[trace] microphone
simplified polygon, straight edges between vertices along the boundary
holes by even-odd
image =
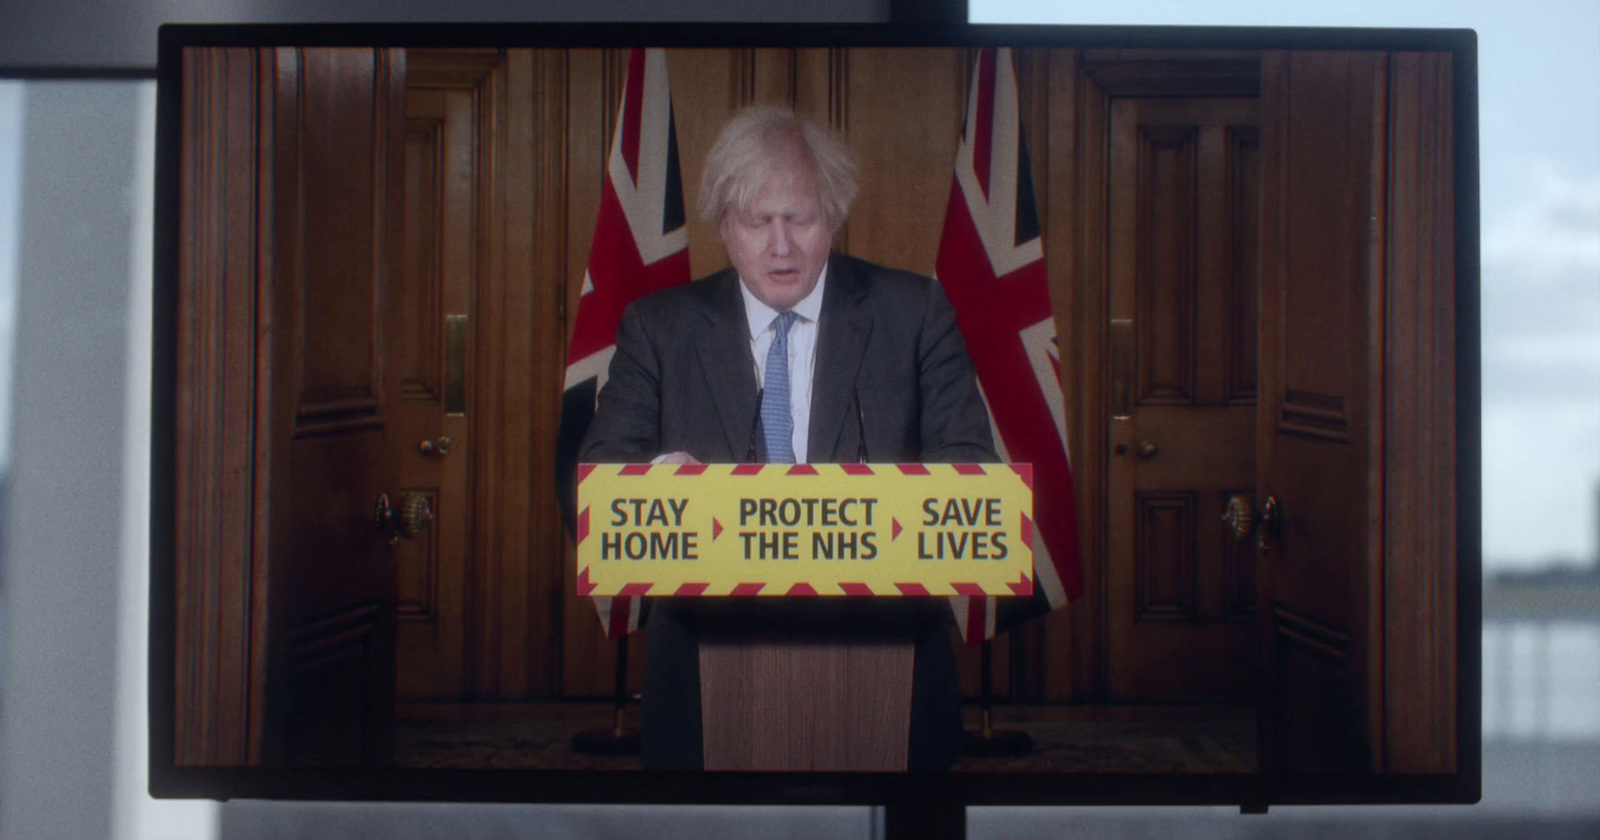
[[[744,460],[747,464],[759,462],[757,446],[757,436],[760,426],[764,393],[764,388],[758,388],[757,397],[757,404],[750,427],[747,452]]]
[[[864,415],[857,388],[853,387],[852,395],[858,427],[857,463],[864,463],[868,462],[868,453],[866,441],[866,432],[864,420]]]

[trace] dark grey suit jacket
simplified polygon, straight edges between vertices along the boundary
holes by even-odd
[[[818,330],[807,460],[820,463],[856,461],[864,428],[867,459],[874,462],[976,462],[996,460],[987,416],[954,314],[938,285],[927,278],[834,253],[830,258]],[[607,382],[578,456],[583,463],[645,462],[664,452],[683,450],[708,463],[743,462],[752,450],[764,460],[758,427],[758,391],[746,317],[737,277],[731,269],[639,299],[622,316]],[[944,599],[806,599],[802,602],[662,598],[650,603],[642,730],[646,767],[685,768],[701,767],[697,640],[700,626],[760,624],[763,632],[804,632],[804,628],[850,627],[916,637],[910,764],[913,769],[947,768],[959,752],[960,714]]]

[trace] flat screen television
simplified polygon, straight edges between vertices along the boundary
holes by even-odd
[[[666,803],[1237,804],[1476,801],[1479,794],[1479,434],[1476,41],[1471,31],[1003,26],[528,25],[164,26],[160,37],[152,577],[151,792],[158,796]],[[622,305],[636,295],[726,267],[719,225],[694,217],[705,158],[722,124],[753,104],[783,108],[841,138],[854,155],[860,194],[831,242],[837,253],[939,279],[973,355],[982,341],[1009,341],[1027,363],[980,383],[992,415],[1011,388],[1028,389],[1048,411],[996,424],[1002,459],[1035,437],[1060,444],[1061,461],[1029,456],[1053,491],[1036,490],[1036,596],[952,601],[948,626],[967,736],[949,769],[647,770],[633,751],[653,606],[618,598],[602,615],[581,587],[561,498],[571,485],[571,428],[593,411]],[[962,230],[977,279],[959,277]],[[805,741],[813,721],[778,720]]]

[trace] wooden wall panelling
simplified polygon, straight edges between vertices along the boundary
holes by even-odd
[[[716,227],[699,221],[698,206],[704,159],[723,123],[740,108],[757,104],[790,107],[791,83],[787,75],[791,65],[786,51],[759,51],[765,53],[782,52],[782,56],[755,57],[752,50],[668,50],[667,55],[688,228],[692,277],[700,277],[726,267],[727,263]],[[621,87],[616,94],[604,99],[607,131],[600,147],[602,164]],[[575,218],[572,223],[582,225],[583,236],[592,235],[592,224]]]
[[[476,567],[473,576],[472,612],[475,622],[469,633],[470,696],[483,700],[517,700],[526,694],[530,677],[525,654],[530,643],[527,622],[530,565],[535,561],[532,525],[528,517],[532,419],[528,414],[529,382],[533,372],[527,346],[532,323],[530,274],[511,278],[505,260],[505,234],[515,229],[513,220],[499,215],[507,210],[505,191],[499,187],[479,194],[480,210],[495,221],[479,234],[479,277],[474,299],[473,354],[476,367],[486,373],[471,404],[485,421],[478,439],[474,496],[478,506]],[[505,184],[510,174],[504,170],[510,150],[506,144],[506,78],[485,90],[489,101],[480,100],[480,131],[489,130],[487,155],[479,159],[478,183]],[[525,194],[530,184],[522,180],[512,191]]]
[[[562,314],[567,262],[553,218],[562,218],[567,169],[565,149],[538,143],[543,116],[566,111],[567,58],[560,53],[516,51],[508,59],[508,110],[505,129],[507,154],[504,183],[533,185],[531,190],[511,189],[505,197],[505,282],[510,285],[534,278],[531,299],[533,319],[525,339],[535,367],[529,382],[531,404],[528,409],[533,420],[529,454],[532,497],[524,511],[533,528],[529,604],[531,614],[523,618],[530,641],[526,659],[530,677],[525,696],[551,698],[559,692],[559,650],[560,607],[563,598],[564,534],[555,497],[555,453],[558,434],[566,341]]]
[[[875,262],[932,276],[951,188],[955,155],[963,122],[969,66],[964,50],[930,49],[851,49],[840,85],[844,100],[844,134],[858,160],[861,193],[848,224],[849,253]]]
[[[1090,701],[1104,698],[1106,688],[1107,504],[1106,500],[1110,338],[1107,320],[1109,281],[1107,268],[1110,99],[1104,89],[1082,70],[1079,53],[1066,50],[1051,52],[1051,89],[1062,93],[1053,100],[1049,203],[1058,208],[1047,229],[1065,234],[1045,250],[1053,278],[1065,273],[1066,313],[1063,352],[1079,362],[1062,366],[1072,379],[1062,384],[1073,426],[1069,432],[1078,514],[1084,595],[1050,619],[1047,643],[1046,699],[1053,701]]]
[[[1085,68],[1098,86],[1116,96],[1138,97],[1143,96],[1256,97],[1260,89],[1260,53],[1252,50],[1180,50],[1156,48],[1152,49],[1088,49],[1081,53]]]
[[[563,109],[564,60],[541,66],[533,52],[510,52],[480,96],[484,113],[479,129],[490,137],[480,173],[480,215],[494,222],[479,229],[481,264],[474,302],[473,366],[482,372],[473,403],[481,420],[477,483],[479,567],[474,575],[474,611],[478,619],[471,636],[473,696],[488,700],[527,700],[552,696],[557,684],[554,640],[563,542],[554,500],[553,458],[559,405],[563,335],[560,323],[564,255],[544,226],[558,224],[563,167],[559,136],[538,131],[536,110]],[[546,78],[535,81],[538,73],[554,74],[556,81]]]
[[[791,106],[796,115],[843,135],[847,135],[849,124],[849,103],[846,86],[850,78],[850,57],[852,50],[840,48],[794,49],[791,65]],[[849,253],[849,223],[835,235],[833,249]]]
[[[540,227],[540,245],[559,249],[564,256],[564,327],[563,360],[574,329],[574,315],[581,292],[593,231],[600,204],[601,177],[605,166],[607,118],[603,117],[602,50],[576,49],[566,52],[565,115],[536,112],[534,141],[537,157],[547,156],[551,130],[564,132],[558,147],[564,150],[567,185],[564,197],[564,216],[567,220],[555,229],[548,227],[556,220],[549,220]],[[540,84],[532,95],[542,98],[556,94]]]
[[[740,104],[773,104],[796,109],[796,49],[752,49],[738,51],[738,59],[745,69],[740,75],[746,92]]]
[[[1366,412],[1364,543],[1354,577],[1366,593],[1357,596],[1355,633],[1359,643],[1355,645],[1356,679],[1364,684],[1364,695],[1357,698],[1359,714],[1366,731],[1371,770],[1384,773],[1388,764],[1386,733],[1388,728],[1385,698],[1386,525],[1385,521],[1387,424],[1386,373],[1389,335],[1386,314],[1390,280],[1387,262],[1389,239],[1390,69],[1387,55],[1357,53],[1353,60],[1353,100],[1368,107],[1365,145],[1368,157],[1364,214],[1367,282],[1357,293],[1365,295],[1366,353],[1363,377],[1351,390],[1360,392]]]
[[[1384,464],[1384,686],[1386,769],[1391,772],[1454,773],[1459,720],[1456,698],[1458,647],[1455,466],[1455,303],[1452,72],[1449,55],[1398,52],[1390,57],[1388,282],[1385,385],[1386,417]]]
[[[848,104],[845,87],[850,77],[850,57],[852,50],[841,48],[795,49],[793,64],[793,109],[799,117],[842,132],[848,129]]]
[[[257,106],[260,122],[254,139],[257,172],[254,187],[257,218],[255,232],[257,252],[255,286],[256,315],[251,326],[257,357],[254,368],[254,425],[262,439],[256,442],[254,455],[255,479],[251,489],[258,506],[253,518],[252,588],[249,623],[252,637],[249,724],[249,763],[256,766],[266,761],[263,735],[267,726],[267,680],[256,675],[270,675],[271,665],[266,634],[256,630],[266,626],[270,616],[268,548],[271,544],[270,501],[275,460],[271,446],[263,439],[282,409],[273,404],[272,330],[265,328],[273,323],[277,297],[271,280],[276,248],[263,246],[278,208],[274,204],[275,160],[266,152],[277,139],[277,50],[262,47],[258,52]]]
[[[175,678],[174,760],[179,765],[242,764],[249,760],[250,680],[254,652],[249,632],[256,536],[251,526],[256,451],[253,424],[256,225],[255,144],[258,129],[257,56],[254,49],[185,49],[179,223],[188,234],[179,254],[174,490]]]
[[[527,563],[526,521],[517,503],[524,488],[515,485],[519,470],[514,458],[523,442],[509,439],[513,429],[527,430],[527,419],[519,415],[515,398],[506,391],[520,387],[506,379],[528,372],[525,364],[517,366],[516,339],[520,324],[513,291],[496,270],[501,265],[492,250],[496,231],[506,230],[506,221],[493,215],[498,206],[495,193],[474,191],[479,210],[495,221],[475,233],[475,286],[471,308],[470,369],[484,373],[469,391],[469,415],[480,419],[473,448],[474,551],[469,586],[465,660],[466,695],[473,699],[500,699],[517,695],[516,673],[507,681],[502,664],[527,642],[507,634],[506,579],[519,566]],[[501,160],[499,120],[491,116],[504,93],[503,84],[490,84],[475,96],[477,147],[475,185],[492,176]],[[509,597],[517,599],[514,579]]]

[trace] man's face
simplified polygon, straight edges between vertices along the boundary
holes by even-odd
[[[811,179],[800,166],[779,167],[761,188],[748,208],[731,208],[722,220],[720,231],[730,261],[754,297],[779,312],[789,310],[814,289],[827,260],[834,232],[823,212]]]

